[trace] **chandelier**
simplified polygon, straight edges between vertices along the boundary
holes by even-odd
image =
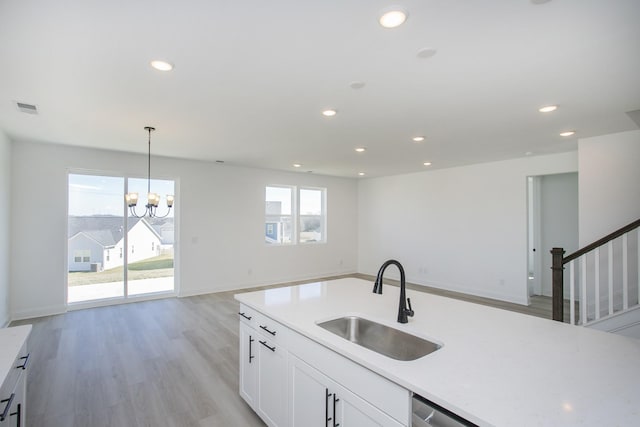
[[[136,192],[127,193],[125,196],[125,200],[132,216],[139,218],[147,216],[152,217],[163,218],[167,216],[170,212],[174,202],[174,195],[167,195],[166,199],[168,210],[164,215],[158,215],[157,210],[160,200],[160,196],[156,193],[152,193],[150,189],[150,181],[151,157],[150,153],[151,147],[151,132],[156,130],[154,127],[147,126],[143,128],[148,131],[148,195],[144,213],[140,214],[137,213],[136,208],[138,201],[138,193]]]

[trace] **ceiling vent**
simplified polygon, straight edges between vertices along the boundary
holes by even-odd
[[[18,102],[16,102],[17,107],[19,111],[30,114],[38,114],[38,113],[36,105]]]

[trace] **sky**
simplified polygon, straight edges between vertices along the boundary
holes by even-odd
[[[121,177],[101,176],[77,174],[69,174],[69,216],[108,215],[123,216],[125,209],[124,195],[125,191],[125,179]],[[161,199],[158,211],[161,216],[166,212],[166,194],[174,195],[174,182],[170,180],[161,180],[151,179],[151,191],[159,194]],[[128,178],[128,192],[139,192],[138,213],[143,213],[147,198],[147,179]],[[174,210],[172,209],[168,217],[172,217]]]
[[[306,189],[300,189],[300,215],[322,215],[322,190]],[[285,187],[269,186],[266,187],[265,198],[266,201],[277,201],[281,202],[281,215],[291,215],[292,193],[293,187]]]

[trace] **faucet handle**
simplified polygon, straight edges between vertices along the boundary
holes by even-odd
[[[405,310],[407,315],[407,316],[412,317],[414,316],[414,312],[411,305],[410,298],[407,298],[408,309]]]

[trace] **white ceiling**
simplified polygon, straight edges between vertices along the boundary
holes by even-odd
[[[222,160],[229,164],[293,171],[292,163],[302,163],[300,170],[351,178],[363,171],[369,177],[426,170],[423,161],[433,162],[432,169],[489,161],[576,150],[576,139],[639,128],[625,112],[640,109],[640,0],[392,0],[228,0],[224,1],[128,0],[0,0],[0,127],[14,141],[39,141],[135,152],[147,152],[145,125],[157,127],[152,139],[152,154],[193,159]],[[410,12],[405,25],[395,29],[384,29],[376,22],[380,10],[397,3]],[[175,70],[164,74],[148,66],[152,59],[165,59],[175,64]],[[19,112],[14,101],[38,105],[38,115]],[[416,55],[424,47],[437,48],[437,55],[424,59]],[[558,111],[544,115],[536,110],[546,104],[559,104]],[[321,111],[329,106],[339,111],[334,118],[322,117]],[[577,136],[563,139],[558,132],[575,128]],[[427,136],[422,144],[410,141],[415,135]],[[366,87],[355,90],[349,85],[362,80]],[[368,148],[364,154],[353,151],[359,145]]]

